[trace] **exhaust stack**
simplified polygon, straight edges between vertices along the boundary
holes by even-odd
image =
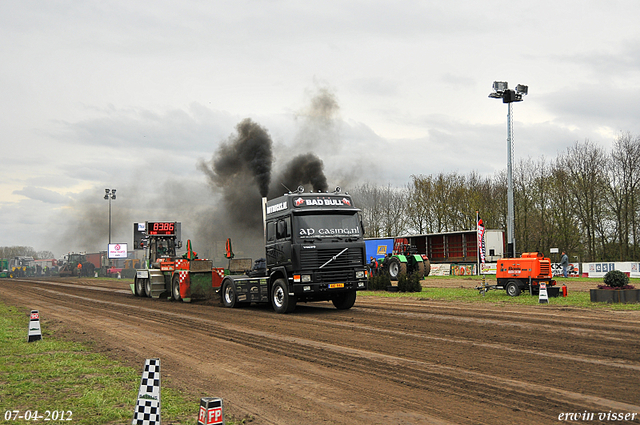
[[[266,197],[262,197],[262,206],[263,226],[263,241],[265,248],[266,246],[267,238],[266,231],[267,233],[266,226],[266,213],[267,199]]]

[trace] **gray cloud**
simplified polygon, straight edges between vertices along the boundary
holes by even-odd
[[[54,191],[42,188],[29,186],[22,189],[13,191],[14,194],[23,196],[33,200],[40,201],[44,203],[51,204],[66,204],[70,199]]]

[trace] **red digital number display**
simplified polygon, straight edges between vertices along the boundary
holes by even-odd
[[[151,223],[148,223],[148,234],[153,235],[173,235],[175,232],[175,223],[171,222],[155,222]]]

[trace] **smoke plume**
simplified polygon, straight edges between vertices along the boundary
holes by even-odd
[[[257,259],[264,256],[261,197],[275,198],[286,192],[285,186],[292,191],[303,185],[306,191],[326,191],[328,186],[323,161],[314,153],[321,149],[334,154],[340,149],[337,119],[338,105],[332,93],[326,89],[319,89],[309,100],[308,105],[296,117],[297,132],[289,142],[275,146],[268,131],[262,126],[248,118],[239,122],[234,132],[224,141],[212,140],[217,146],[209,160],[200,159],[196,166],[207,178],[208,187],[172,175],[168,178],[155,172],[172,164],[133,171],[133,179],[125,184],[117,182],[118,198],[113,205],[113,220],[112,241],[132,242],[132,223],[148,221],[178,221],[182,222],[183,242],[190,237],[201,257],[216,259],[218,267],[224,265],[224,240],[232,238],[236,255]],[[64,251],[78,251],[96,252],[105,249],[108,237],[107,204],[101,197],[102,188],[85,192],[60,213],[52,237]]]
[[[309,184],[314,192],[321,191],[326,193],[328,186],[327,181],[323,169],[323,162],[315,155],[311,153],[295,156],[287,165],[284,170],[276,180],[276,184],[285,186],[291,190],[295,190],[299,186],[304,186],[308,188]],[[278,193],[278,187],[271,191],[272,194]]]
[[[211,176],[216,184],[226,188],[233,180],[242,180],[246,182],[251,175],[262,197],[267,196],[271,175],[273,157],[272,152],[272,142],[268,132],[248,118],[236,125],[238,133],[236,137],[221,145],[216,156],[212,159],[213,167]]]

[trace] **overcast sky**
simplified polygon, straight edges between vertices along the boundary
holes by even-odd
[[[61,256],[68,252],[105,250],[108,237],[108,202],[103,199],[105,188],[117,188],[117,198],[113,203],[113,242],[130,242],[133,221],[178,220],[189,237],[189,219],[219,202],[197,162],[211,160],[219,144],[235,133],[237,123],[248,117],[270,132],[277,162],[285,161],[291,151],[311,150],[323,160],[329,184],[353,188],[363,182],[399,186],[407,184],[411,175],[455,172],[492,175],[506,168],[506,104],[488,97],[494,80],[529,85],[529,96],[514,105],[515,158],[552,158],[577,141],[592,140],[609,149],[614,138],[622,132],[640,135],[640,33],[638,29],[639,1],[331,1],[48,1],[6,0],[0,1],[0,119],[2,154],[0,189],[0,246],[26,245]],[[312,103],[321,93],[336,100],[325,141],[300,136],[308,131]]]

